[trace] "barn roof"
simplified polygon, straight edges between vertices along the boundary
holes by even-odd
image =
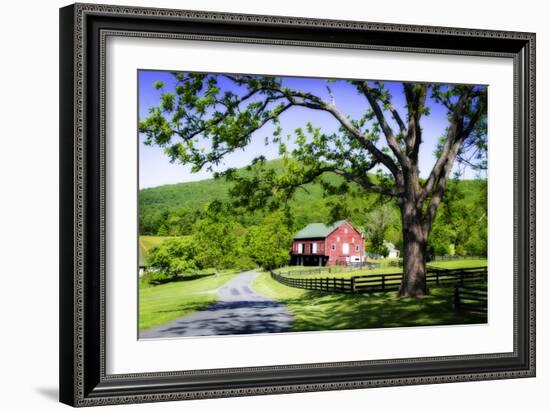
[[[341,225],[347,222],[346,220],[340,220],[330,225],[327,225],[323,223],[313,223],[308,225],[301,230],[295,234],[294,239],[320,238],[325,238],[333,231]]]

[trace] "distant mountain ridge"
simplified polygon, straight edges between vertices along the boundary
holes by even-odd
[[[140,234],[158,235],[154,230],[147,227],[155,224],[149,224],[148,220],[165,220],[165,224],[170,225],[170,215],[177,214],[179,209],[183,213],[198,213],[209,203],[215,200],[224,201],[229,201],[230,197],[228,193],[229,184],[224,178],[220,178],[164,185],[140,190],[139,195],[140,227]],[[329,203],[338,203],[343,215],[335,217],[343,217],[361,225],[361,221],[366,213],[374,206],[379,198],[378,194],[370,193],[356,197],[349,195],[324,197],[322,189],[319,184],[312,183],[305,186],[306,190],[297,190],[290,203],[295,219],[296,226],[301,227],[313,222],[327,222],[331,220],[331,207]],[[462,180],[457,183],[465,197],[464,201],[473,201],[480,196],[486,180]],[[341,177],[327,173],[322,178],[329,182],[336,183],[342,181]],[[272,160],[266,162],[267,167],[282,168],[281,160]],[[248,217],[243,216],[244,226]],[[246,172],[245,167],[239,171]]]

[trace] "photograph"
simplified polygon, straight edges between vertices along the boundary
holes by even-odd
[[[150,339],[276,333],[314,332],[425,326],[487,325],[488,321],[487,267],[488,233],[488,84],[431,83],[400,79],[315,78],[272,74],[227,73],[156,70],[137,69],[138,107],[138,226],[136,274],[138,293],[138,339]]]

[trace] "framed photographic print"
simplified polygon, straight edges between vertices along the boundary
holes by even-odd
[[[535,376],[535,34],[527,33],[98,5],[76,4],[60,9],[60,148],[61,152],[60,401],[81,406],[528,377]]]

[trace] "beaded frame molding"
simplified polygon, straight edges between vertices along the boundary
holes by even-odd
[[[530,33],[269,16],[87,4],[76,4],[60,9],[60,304],[60,401],[73,406],[85,406],[314,391],[528,377],[535,377],[535,34]],[[108,36],[122,36],[286,45],[511,58],[514,67],[514,352],[389,360],[380,360],[203,370],[176,370],[168,372],[108,375],[105,371],[105,42]]]

